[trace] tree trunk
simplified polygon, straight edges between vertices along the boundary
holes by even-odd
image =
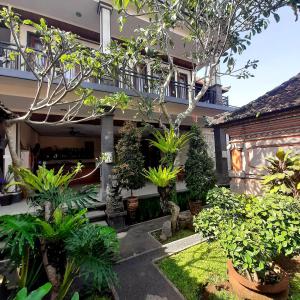
[[[51,265],[48,258],[48,252],[46,243],[45,239],[41,239],[40,241],[41,245],[41,249],[43,265],[47,275],[49,281],[52,285],[52,288],[50,300],[56,300],[59,294],[59,290],[60,286],[59,277],[56,268]]]
[[[22,166],[22,164],[21,160],[16,151],[14,147],[14,141],[15,137],[12,131],[12,125],[17,123],[9,123],[5,122],[3,123],[6,136],[11,157],[13,166],[18,168]]]
[[[158,191],[160,195],[160,206],[164,215],[167,215],[170,211],[169,203],[170,199],[170,194],[171,190],[169,186],[165,187],[158,187]]]

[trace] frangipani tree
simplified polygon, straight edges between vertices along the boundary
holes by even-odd
[[[156,105],[159,109],[158,121],[166,130],[165,123],[171,126],[179,136],[179,127],[183,120],[190,115],[206,92],[211,84],[214,76],[219,75],[228,75],[240,78],[247,78],[252,75],[248,69],[257,68],[257,60],[249,60],[243,68],[236,68],[237,56],[245,51],[252,41],[253,36],[262,32],[268,26],[269,18],[274,17],[277,23],[280,19],[278,12],[281,7],[290,6],[297,17],[300,4],[300,0],[268,0],[256,1],[234,0],[222,0],[218,1],[212,0],[146,0],[142,1],[132,0],[115,0],[115,5],[119,11],[121,29],[129,17],[136,16],[149,20],[146,25],[136,29],[134,38],[125,40],[122,45],[116,43],[111,50],[119,54],[119,64],[127,65],[131,71],[135,71],[137,66],[147,63],[151,64],[151,68],[158,78],[156,85],[157,96],[151,103],[143,94],[136,90],[140,97],[140,103],[141,111],[146,112],[148,118],[152,107]],[[172,116],[166,104],[166,91],[176,71],[176,67],[172,53],[174,46],[174,33],[178,30],[185,33],[182,42],[186,44],[185,55],[187,60],[191,61],[192,69],[191,83],[188,87],[188,103],[178,115]],[[219,63],[224,63],[228,66],[226,71],[222,73],[219,69]],[[196,81],[201,81],[202,87],[195,92],[195,85]]]
[[[36,86],[34,95],[26,113],[14,117],[4,122],[4,126],[8,140],[8,144],[14,165],[19,167],[21,163],[20,159],[14,149],[13,144],[13,138],[10,128],[12,124],[23,122],[30,124],[42,124],[52,126],[77,123],[91,120],[99,118],[104,115],[112,112],[117,108],[126,109],[129,99],[124,93],[119,93],[99,99],[93,94],[93,90],[82,87],[83,83],[110,73],[115,67],[115,61],[114,56],[105,54],[98,50],[88,48],[81,43],[76,35],[53,27],[49,27],[44,19],[40,19],[39,23],[32,22],[31,20],[23,20],[9,8],[3,8],[0,11],[0,22],[10,29],[16,49],[10,51],[8,59],[12,61],[18,60],[24,65],[25,69],[29,71],[34,77]],[[39,39],[39,50],[21,44],[20,35],[20,27],[22,24],[32,26],[34,35]],[[38,121],[34,119],[34,114],[44,114],[44,120]],[[59,118],[54,121],[49,116],[60,111]]]

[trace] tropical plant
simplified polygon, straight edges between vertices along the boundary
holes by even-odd
[[[169,212],[169,208],[170,194],[172,191],[172,182],[174,182],[176,178],[178,173],[180,172],[180,168],[176,167],[168,166],[170,167],[162,167],[161,165],[157,168],[149,168],[149,170],[145,170],[144,172],[144,176],[149,179],[152,183],[158,187],[158,191],[160,195],[160,205],[162,210],[165,215]]]
[[[10,183],[13,179],[13,169],[11,165],[8,168],[7,172],[5,176],[0,177],[0,193],[2,194],[6,194],[9,190],[9,185]]]
[[[3,7],[0,11],[0,22],[10,30],[13,41],[16,46],[4,59],[8,61],[15,61],[21,58],[22,62],[35,79],[36,87],[35,92],[27,111],[22,116],[16,115],[2,123],[8,140],[8,145],[14,166],[18,167],[22,166],[20,158],[14,149],[13,144],[15,138],[11,129],[13,124],[22,122],[48,125],[71,124],[100,118],[102,116],[113,112],[115,108],[126,109],[129,102],[129,97],[124,93],[113,94],[102,98],[98,98],[93,94],[93,90],[81,87],[83,82],[106,75],[115,73],[115,59],[112,55],[108,55],[99,50],[93,49],[83,45],[77,35],[47,25],[45,19],[41,18],[38,23],[30,20],[22,20],[20,16],[14,13],[11,7]],[[22,44],[21,38],[19,33],[21,25],[26,25],[31,26],[33,34],[38,38],[40,46],[38,51],[28,46]],[[67,95],[72,95],[68,101],[68,108],[57,121],[51,121],[49,117],[54,108],[60,107],[65,103]],[[38,121],[33,119],[33,115],[40,112],[46,112],[44,120]],[[42,92],[45,88],[46,94]]]
[[[75,277],[79,276],[84,280],[92,281],[99,289],[116,279],[112,269],[112,265],[118,253],[118,242],[115,231],[111,228],[97,225],[90,225],[85,216],[87,209],[77,209],[92,200],[95,189],[85,189],[86,193],[70,191],[69,184],[74,177],[80,170],[80,166],[64,174],[62,167],[57,173],[53,170],[48,170],[42,165],[36,175],[27,170],[17,169],[20,181],[16,183],[22,185],[31,191],[30,203],[40,208],[35,216],[29,214],[14,216],[4,216],[0,218],[0,237],[5,241],[4,253],[12,260],[19,270],[19,284],[21,288],[28,287],[28,274],[34,260],[40,259],[48,279],[52,286],[51,295],[51,300],[61,300],[66,298]]]
[[[190,192],[191,200],[200,201],[205,200],[206,195],[209,190],[214,186],[215,182],[214,163],[212,159],[208,154],[207,149],[207,145],[204,139],[199,126],[195,124],[191,128],[191,132],[192,134],[190,140],[189,149],[187,155],[187,159],[185,165],[185,180],[187,188]]]
[[[140,150],[141,144],[140,146],[141,134],[136,126],[133,122],[126,122],[124,126],[121,130],[121,137],[116,146],[117,162],[116,166],[114,167],[113,172],[117,177],[117,179],[120,183],[121,187],[130,190],[132,195],[132,190],[135,190],[141,188],[145,185],[145,179],[142,175],[143,170],[144,166],[144,159],[143,155]]]
[[[38,288],[39,289],[32,291],[28,296],[28,292],[26,287],[22,288],[17,294],[14,300],[42,300],[50,291],[52,287],[53,286],[49,283],[47,283],[42,286]]]
[[[271,273],[275,276],[275,281],[280,279],[276,274],[274,261],[281,255],[286,256],[298,254],[300,250],[300,207],[298,202],[294,198],[277,194],[268,194],[263,197],[259,197],[240,195],[236,195],[236,201],[229,200],[226,204],[215,200],[215,206],[210,207],[199,214],[194,221],[196,231],[201,233],[205,236],[218,239],[226,252],[228,258],[232,260],[234,266],[238,272],[246,277],[250,280],[262,283],[272,283]],[[223,200],[227,201],[225,195]]]
[[[267,171],[267,175],[263,176],[263,184],[270,193],[278,193],[295,197],[300,198],[300,154],[294,154],[293,151],[289,150],[285,152],[282,148],[279,148],[275,155],[267,158],[269,164],[262,168]]]
[[[149,170],[145,170],[144,172],[144,176],[149,179],[152,183],[159,187],[164,188],[171,184],[170,183],[170,182],[176,179],[177,174],[180,172],[180,168],[177,167],[172,169],[172,167],[171,166],[167,167],[162,167],[161,165],[157,168],[151,168],[150,166]]]
[[[179,135],[179,136],[175,134],[174,128],[170,128],[170,130],[164,130],[163,133],[159,130],[155,130],[153,134],[154,138],[149,140],[150,141],[150,145],[155,147],[160,150],[160,151],[163,155],[161,161],[164,165],[165,164],[169,165],[170,163],[173,164],[177,154],[188,142],[191,136],[191,133],[186,133]]]

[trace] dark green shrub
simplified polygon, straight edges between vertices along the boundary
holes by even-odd
[[[298,202],[291,197],[285,196],[268,194],[263,197],[255,197],[232,194],[228,202],[224,194],[224,202],[217,199],[211,207],[202,211],[195,219],[194,224],[197,232],[201,232],[203,235],[218,239],[226,252],[228,258],[231,259],[234,265],[241,274],[248,274],[253,280],[258,278],[262,282],[267,282],[269,279],[268,275],[270,270],[274,268],[273,261],[278,257],[282,255],[287,256],[299,253],[300,249],[300,208]]]
[[[134,190],[141,188],[145,185],[145,177],[143,176],[144,160],[143,154],[141,153],[140,146],[141,134],[136,126],[134,122],[126,122],[124,126],[121,130],[121,137],[116,146],[117,163],[113,170],[117,177],[117,178],[121,185],[121,187],[131,191]]]
[[[212,158],[208,154],[207,149],[207,145],[204,139],[200,129],[198,125],[192,125],[191,131],[192,135],[191,136],[189,148],[187,156],[187,160],[185,164],[185,177],[186,185],[189,191],[191,196],[191,200],[199,201],[204,200],[208,191],[213,187],[215,183],[214,164]]]

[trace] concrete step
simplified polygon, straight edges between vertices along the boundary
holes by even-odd
[[[90,210],[92,211],[88,211],[86,215],[92,223],[93,222],[98,221],[102,221],[106,220],[106,215],[105,211],[101,210]]]
[[[91,224],[95,224],[103,226],[108,226],[108,223],[104,220],[102,221],[91,222],[93,223]]]

